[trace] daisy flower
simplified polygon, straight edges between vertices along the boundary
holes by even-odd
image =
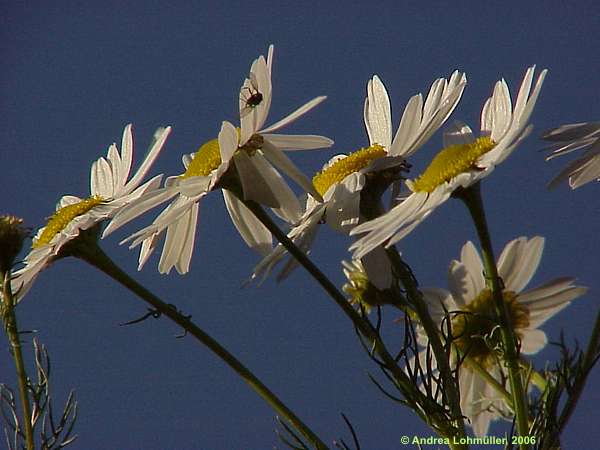
[[[508,86],[504,80],[497,82],[493,94],[484,105],[481,116],[481,136],[475,139],[470,128],[465,125],[459,125],[455,131],[444,135],[444,148],[434,159],[422,175],[414,180],[407,180],[406,184],[412,193],[406,199],[382,216],[353,228],[351,234],[368,234],[351,245],[350,249],[354,251],[353,258],[360,258],[385,241],[389,247],[407,235],[460,187],[466,188],[476,183],[490,174],[496,166],[506,159],[523,139],[531,132],[532,126],[527,124],[538,96],[547,71],[542,71],[538,78],[532,92],[531,88],[535,67],[530,67],[526,73],[518,94],[513,110]]]
[[[600,122],[589,122],[564,125],[551,130],[543,134],[542,139],[549,141],[553,143],[552,152],[545,160],[550,160],[554,158],[582,148],[590,147],[583,155],[566,166],[549,184],[548,188],[554,188],[563,181],[567,179],[570,187],[575,189],[593,180],[600,180]]]
[[[502,363],[494,350],[501,342],[497,327],[494,300],[485,280],[482,260],[473,243],[469,241],[462,248],[460,260],[451,261],[448,277],[449,291],[437,288],[423,288],[422,291],[433,318],[440,330],[449,330],[453,340],[453,366],[466,355],[476,362],[503,386],[507,377]],[[530,239],[520,237],[508,243],[497,261],[499,275],[504,282],[503,298],[520,346],[520,352],[527,355],[538,353],[547,343],[546,334],[538,328],[545,322],[586,292],[587,288],[574,285],[574,279],[565,277],[555,279],[538,287],[524,291],[537,269],[543,252],[544,238],[538,236]],[[469,420],[476,436],[485,436],[492,420],[511,415],[510,411],[500,395],[478,371],[474,370],[467,359],[459,367],[460,407]],[[426,345],[427,339],[424,330],[418,329],[420,345]],[[423,350],[420,355],[421,359],[426,358],[427,351]]]
[[[326,222],[336,231],[346,234],[359,223],[360,216],[360,194],[366,182],[365,174],[402,165],[406,159],[421,147],[447,119],[458,104],[466,83],[466,76],[456,70],[448,80],[440,78],[433,83],[424,103],[422,94],[413,95],[406,106],[397,131],[392,140],[393,131],[390,102],[386,87],[376,74],[367,84],[367,95],[364,106],[364,121],[370,145],[348,155],[335,155],[313,178],[312,183],[319,195],[318,199],[308,194],[304,213],[298,224],[293,227],[288,236],[305,252],[311,248],[319,223]],[[255,268],[253,278],[262,273],[268,274],[272,268],[286,253],[285,249],[280,245]],[[277,278],[280,279],[286,276],[295,263],[291,261]]]
[[[222,179],[232,164],[239,179],[244,200],[252,200],[271,208],[275,214],[292,224],[299,220],[301,213],[300,205],[295,195],[274,166],[287,174],[301,186],[318,195],[312,185],[284,153],[284,150],[298,150],[330,147],[334,141],[322,136],[304,135],[284,135],[271,133],[289,124],[323,101],[326,97],[318,97],[310,101],[270,127],[262,128],[269,112],[272,96],[271,74],[273,47],[270,45],[267,59],[262,55],[253,62],[249,76],[244,82],[239,92],[239,106],[241,126],[238,131],[230,122],[223,122],[218,138],[205,143],[196,153],[183,156],[185,172],[181,175],[168,178],[164,188],[150,194],[119,214],[105,230],[104,236],[151,209],[175,197],[165,210],[150,225],[135,233],[124,241],[132,241],[130,248],[141,244],[138,270],[143,267],[161,238],[166,235],[159,266],[159,273],[169,273],[173,267],[182,275],[189,271],[195,235],[200,199],[217,187],[221,187],[227,209],[235,226],[248,246],[264,256],[272,249],[272,238],[270,233],[237,196],[230,192]]]
[[[145,183],[141,183],[162,149],[167,138],[171,131],[170,127],[160,128],[156,131],[152,145],[137,172],[128,180],[131,170],[133,155],[133,145],[132,128],[131,124],[124,128],[120,154],[115,143],[110,146],[106,158],[101,157],[91,165],[90,186],[91,196],[83,199],[75,196],[63,196],[56,206],[56,210],[46,225],[38,231],[33,241],[31,250],[24,260],[24,267],[14,273],[12,282],[13,290],[19,299],[27,292],[38,274],[56,258],[64,246],[76,238],[82,230],[86,230],[97,224],[113,217],[124,207],[140,198],[145,193],[151,192],[160,186],[162,175],[156,176]]]

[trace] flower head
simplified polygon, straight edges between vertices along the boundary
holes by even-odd
[[[355,258],[360,258],[381,244],[392,245],[407,235],[422,221],[451,196],[456,189],[473,185],[490,174],[496,166],[506,159],[523,139],[530,133],[532,126],[527,124],[537,99],[547,70],[542,71],[531,92],[534,70],[534,66],[527,70],[513,109],[507,83],[503,80],[497,82],[493,94],[484,105],[481,116],[481,137],[476,139],[468,125],[460,124],[444,136],[445,147],[434,159],[422,175],[413,180],[407,180],[406,184],[412,193],[402,202],[382,216],[358,226],[352,230],[351,234],[367,234],[350,246]]]
[[[106,158],[102,157],[92,164],[90,179],[91,196],[83,199],[75,196],[63,196],[57,204],[55,213],[51,217],[46,225],[39,230],[33,240],[32,249],[24,260],[25,266],[14,273],[12,283],[14,292],[18,292],[17,298],[20,299],[28,290],[40,271],[49,265],[59,254],[65,245],[78,237],[81,231],[89,229],[98,224],[115,216],[120,210],[146,193],[151,192],[159,187],[162,175],[156,176],[143,184],[142,182],[163,147],[172,128],[160,128],[156,131],[152,145],[142,163],[131,179],[129,179],[133,156],[133,148],[132,125],[127,125],[124,129],[120,153],[115,143],[110,146]]]
[[[548,131],[542,135],[542,139],[552,142],[551,153],[545,160],[550,160],[556,157],[561,156],[582,148],[590,147],[583,155],[566,166],[549,184],[548,188],[553,188],[568,178],[569,185],[573,190],[593,180],[600,180],[600,122],[588,122],[586,123],[580,123],[564,125]]]
[[[423,288],[423,293],[433,319],[441,330],[448,330],[452,340],[454,366],[467,356],[501,384],[507,377],[497,349],[501,347],[493,299],[484,277],[483,263],[474,245],[469,241],[463,246],[460,259],[451,262],[448,277],[449,291],[437,288]],[[565,277],[555,279],[536,288],[524,290],[538,268],[544,245],[544,239],[538,236],[531,239],[520,237],[508,243],[502,252],[497,262],[499,275],[504,282],[503,296],[507,311],[519,343],[521,353],[527,355],[539,352],[547,343],[546,334],[538,328],[545,322],[587,291],[584,287],[574,285],[574,279]],[[461,408],[469,419],[476,435],[481,436],[486,434],[490,421],[508,415],[510,411],[499,394],[466,359],[459,365],[459,382],[461,394]],[[424,345],[427,339],[424,331],[419,329],[420,343]]]
[[[163,236],[165,240],[159,266],[159,273],[169,273],[174,266],[181,275],[189,271],[198,217],[199,201],[212,190],[221,187],[227,209],[234,224],[248,246],[264,256],[272,249],[272,235],[242,202],[248,200],[255,201],[272,209],[274,213],[289,222],[297,222],[301,215],[299,203],[294,193],[274,166],[286,173],[303,187],[316,192],[310,183],[282,151],[328,147],[334,142],[322,136],[284,135],[270,133],[289,124],[321,102],[326,97],[317,97],[275,124],[262,129],[270,108],[272,96],[271,70],[272,66],[273,46],[269,46],[268,58],[261,56],[252,63],[249,75],[239,92],[240,128],[236,129],[230,122],[223,122],[218,138],[205,143],[195,154],[183,156],[185,171],[182,175],[168,178],[164,188],[150,194],[120,213],[106,229],[105,236],[142,214],[164,202],[175,198],[152,223],[123,241],[132,241],[130,247],[141,245],[138,270],[142,268]],[[238,191],[235,195],[231,189]]]
[[[12,267],[15,259],[21,250],[22,248],[23,242],[30,232],[22,226],[23,220],[17,217],[8,215],[2,215],[0,218],[0,276],[8,272]]]
[[[393,140],[391,110],[388,93],[381,79],[376,75],[367,83],[367,95],[364,106],[364,121],[370,145],[347,155],[342,154],[332,157],[313,178],[312,183],[320,198],[308,195],[304,212],[298,223],[294,223],[288,236],[306,252],[310,249],[320,223],[326,223],[336,231],[346,234],[360,222],[360,203],[361,193],[366,181],[366,174],[402,165],[407,157],[411,155],[423,145],[446,120],[457,105],[466,84],[466,76],[456,70],[448,80],[440,78],[433,82],[424,104],[422,94],[416,94],[407,102],[400,124]],[[283,246],[279,245],[255,267],[253,278],[261,274],[267,276],[272,269],[286,254]],[[278,280],[285,278],[297,264],[291,259],[279,275]]]

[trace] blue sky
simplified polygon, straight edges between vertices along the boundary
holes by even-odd
[[[20,216],[32,227],[40,227],[62,194],[88,195],[90,164],[121,136],[124,125],[133,122],[138,164],[156,126],[173,125],[173,131],[153,173],[177,174],[181,171],[180,157],[217,135],[222,120],[236,121],[238,91],[252,60],[274,43],[272,122],[316,95],[328,95],[328,100],[292,127],[289,132],[323,134],[337,141],[333,149],[294,154],[295,162],[309,175],[334,154],[356,150],[368,142],[361,118],[366,82],[376,73],[389,89],[395,126],[410,95],[427,91],[432,81],[457,69],[467,72],[468,86],[453,117],[478,127],[479,113],[496,80],[504,76],[514,91],[531,63],[550,70],[532,119],[534,134],[484,183],[483,192],[496,250],[515,237],[541,235],[547,238],[542,264],[530,287],[563,275],[574,276],[591,291],[543,327],[553,341],[563,328],[569,340],[587,341],[598,305],[600,240],[597,233],[599,184],[590,184],[573,193],[564,187],[548,192],[544,186],[567,161],[543,162],[541,131],[565,123],[598,120],[600,8],[593,2],[522,2],[448,4],[444,2],[178,2],[55,2],[2,3],[0,43],[4,64],[0,86],[0,105],[5,125],[1,137],[2,211]],[[277,443],[272,412],[230,369],[190,338],[174,339],[179,330],[164,319],[121,328],[118,324],[142,315],[146,306],[102,274],[75,259],[66,259],[44,272],[17,312],[23,328],[36,330],[52,356],[55,400],[64,400],[69,389],[75,387],[80,406],[77,448],[162,449],[235,449],[270,448]],[[108,254],[158,295],[175,304],[239,357],[326,441],[349,436],[339,413],[344,412],[355,426],[364,448],[396,449],[402,434],[431,434],[410,412],[383,398],[366,375],[377,372],[361,350],[350,323],[304,272],[298,271],[284,283],[241,288],[257,259],[234,232],[218,192],[203,201],[191,273],[159,276],[154,257],[140,274],[135,271],[137,254],[117,242],[151,220],[152,214],[102,242]],[[446,269],[465,241],[476,237],[463,205],[450,200],[404,241],[400,248],[423,286],[446,286]],[[591,448],[600,436],[592,424],[600,394],[600,379],[594,375],[564,436],[565,448]],[[340,260],[349,258],[346,240],[323,228],[313,253],[314,260],[338,284],[343,283]],[[421,169],[442,145],[439,133],[411,161]],[[392,310],[385,315],[391,340],[401,338]],[[557,354],[550,346],[534,359],[540,365]],[[12,383],[12,367],[2,362],[2,374]],[[490,429],[497,436],[506,429],[501,424]]]

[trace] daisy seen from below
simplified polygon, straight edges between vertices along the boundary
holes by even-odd
[[[404,165],[406,159],[421,147],[444,123],[457,105],[466,85],[466,75],[456,70],[448,80],[440,77],[432,84],[425,101],[420,93],[411,97],[405,108],[397,131],[392,139],[393,131],[390,100],[385,86],[377,75],[368,81],[364,109],[364,122],[369,139],[369,146],[347,155],[342,154],[332,157],[313,178],[312,183],[323,201],[309,194],[306,199],[304,213],[298,224],[293,227],[287,236],[302,250],[307,253],[313,243],[319,224],[325,222],[336,231],[346,234],[360,221],[360,195],[366,181],[365,174]],[[258,264],[254,271],[253,279],[260,275],[267,276],[275,265],[285,256],[286,252],[280,243],[273,251]],[[279,280],[287,276],[296,264],[294,260],[290,260],[278,276]],[[378,277],[374,277],[375,282],[388,283]],[[363,261],[370,267],[372,262]],[[381,258],[372,258],[379,262]]]
[[[405,181],[411,194],[384,215],[358,226],[352,230],[351,234],[367,234],[350,246],[354,258],[360,258],[380,244],[392,245],[406,236],[459,188],[466,188],[473,185],[490,174],[496,166],[506,159],[518,145],[532,130],[532,126],[527,124],[539,95],[547,71],[543,70],[538,77],[532,91],[532,85],[535,65],[527,70],[513,108],[508,87],[504,80],[497,81],[492,96],[485,102],[481,116],[481,136],[476,139],[468,126],[459,124],[454,131],[446,133],[444,137],[445,148],[436,156],[422,175],[415,179]]]
[[[588,122],[564,125],[548,131],[542,135],[542,139],[552,142],[551,153],[546,159],[547,161],[559,156],[563,156],[573,151],[584,148],[589,147],[582,156],[568,164],[548,185],[549,188],[553,188],[567,179],[570,187],[574,189],[578,188],[591,181],[595,180],[600,181],[600,122]]]
[[[218,138],[205,143],[197,152],[183,157],[185,172],[181,175],[168,178],[163,188],[146,196],[117,216],[105,230],[105,237],[126,223],[164,202],[176,197],[150,225],[135,233],[124,241],[131,241],[130,249],[141,244],[138,271],[142,268],[163,236],[165,240],[158,268],[160,273],[169,273],[173,267],[182,275],[189,271],[196,229],[200,199],[216,188],[221,186],[227,209],[234,224],[248,246],[263,256],[272,249],[272,238],[270,233],[236,195],[224,186],[223,178],[230,167],[234,165],[243,200],[251,200],[271,208],[275,214],[289,222],[297,222],[301,214],[299,200],[274,166],[288,175],[302,187],[316,192],[308,180],[284,153],[284,150],[299,150],[329,147],[334,141],[322,136],[308,135],[284,135],[271,133],[291,123],[323,101],[326,97],[316,97],[270,127],[262,129],[270,108],[272,96],[271,74],[273,46],[270,46],[267,60],[262,55],[253,62],[249,77],[244,82],[239,93],[239,107],[241,128],[237,129],[229,122],[223,122]]]
[[[453,341],[452,365],[456,366],[458,360],[462,360],[459,369],[460,404],[463,412],[468,418],[476,436],[485,436],[492,420],[513,415],[502,396],[469,361],[474,361],[508,391],[506,370],[495,349],[501,343],[493,298],[484,278],[484,267],[480,256],[473,243],[469,241],[462,248],[460,259],[451,262],[448,275],[449,291],[437,288],[423,288],[422,291],[432,317],[439,329],[449,333]],[[547,336],[539,327],[567,306],[573,300],[585,294],[587,288],[574,285],[574,279],[565,277],[555,279],[538,287],[523,291],[534,275],[540,262],[544,245],[544,238],[538,236],[530,239],[520,237],[508,243],[502,252],[497,262],[499,275],[504,282],[503,298],[523,355],[530,355],[539,352],[547,343]],[[426,345],[427,337],[423,329],[419,327],[419,344]],[[428,355],[424,349],[419,356],[424,362]]]
[[[21,299],[29,289],[39,273],[57,257],[64,246],[79,236],[80,231],[88,229],[115,216],[120,210],[138,199],[144,194],[159,188],[162,175],[158,175],[143,184],[143,180],[162,149],[172,127],[160,128],[155,132],[153,143],[139,168],[128,182],[133,158],[133,146],[132,125],[128,124],[124,129],[120,154],[115,143],[110,146],[106,158],[102,157],[92,164],[90,176],[90,197],[83,198],[67,195],[62,197],[56,206],[56,211],[50,218],[46,226],[41,228],[34,237],[31,250],[24,260],[24,266],[13,274],[12,287],[17,299]]]

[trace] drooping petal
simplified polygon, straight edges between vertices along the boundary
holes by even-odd
[[[248,156],[245,152],[240,152],[235,154],[233,158],[242,185],[244,200],[252,200],[264,205],[274,208],[280,208],[281,206],[271,187],[266,182],[260,171],[255,165],[252,157]]]
[[[314,198],[322,201],[322,197],[316,190],[312,183],[295,165],[283,152],[269,142],[265,140],[262,149],[265,157],[282,172],[289,176],[293,180],[303,189],[314,197]]]
[[[233,223],[243,239],[250,248],[264,257],[272,250],[272,236],[270,232],[238,198],[228,190],[222,189],[223,195],[226,206]]]
[[[103,238],[107,236],[122,226],[153,208],[175,196],[178,195],[178,190],[171,188],[162,188],[149,193],[121,210],[112,220],[103,232],[102,237]]]

